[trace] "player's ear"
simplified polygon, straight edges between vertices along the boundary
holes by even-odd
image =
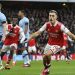
[[[56,19],[58,19],[58,16],[56,14]]]
[[[56,17],[57,21],[59,18],[57,14]]]
[[[59,18],[57,17],[59,16],[55,15],[55,19]]]

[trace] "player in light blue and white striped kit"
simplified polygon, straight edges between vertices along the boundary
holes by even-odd
[[[18,15],[21,19],[19,22],[19,26],[23,28],[25,35],[25,36],[28,41],[29,37],[29,20],[26,16],[25,18],[25,14],[24,10],[20,10],[18,13]],[[25,42],[25,47],[26,47],[22,54],[24,59],[24,66],[29,66],[30,64],[29,58],[27,50],[26,51],[27,45],[29,43]]]

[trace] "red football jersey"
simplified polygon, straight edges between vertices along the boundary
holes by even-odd
[[[35,46],[36,44],[35,39],[31,39],[28,44],[30,45],[28,46]]]
[[[61,30],[61,23],[57,23],[57,25],[55,26],[53,26],[49,23],[47,23],[47,28],[46,29],[49,35],[49,37],[48,44],[52,45],[56,45],[63,46],[63,40],[64,42],[63,33]]]
[[[56,45],[63,46],[64,38],[63,37],[63,33],[66,33],[70,31],[61,23],[57,21],[53,27],[52,24],[50,22],[46,22],[40,29],[39,31],[42,32],[46,30],[48,33],[49,37],[48,44],[51,45]]]
[[[5,45],[9,45],[13,43],[19,44],[18,43],[19,37],[19,33],[20,27],[18,25],[14,27],[11,25],[13,24],[8,24],[8,31],[10,32],[12,28],[13,28],[12,34],[13,32],[14,36],[10,36],[10,35],[6,37],[5,41],[4,42]]]

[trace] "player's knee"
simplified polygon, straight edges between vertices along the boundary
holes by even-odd
[[[47,58],[46,57],[46,55],[43,55],[43,59]]]
[[[52,53],[48,53],[44,55],[48,57],[51,56]]]

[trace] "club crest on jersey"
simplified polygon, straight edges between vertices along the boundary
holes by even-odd
[[[57,33],[60,31],[58,30],[54,31]]]
[[[17,32],[15,29],[15,34]]]
[[[50,30],[51,29],[48,29],[48,33]]]

